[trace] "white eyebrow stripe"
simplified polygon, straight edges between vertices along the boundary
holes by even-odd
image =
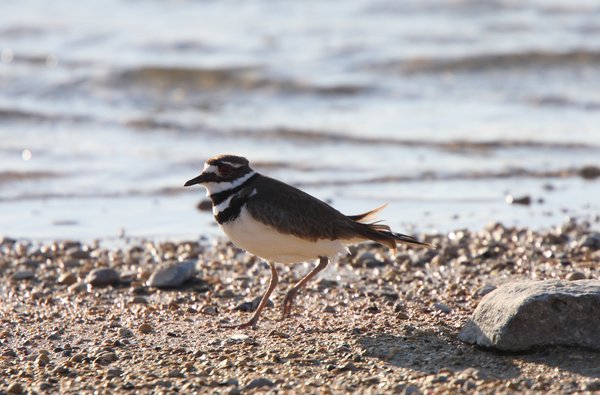
[[[238,168],[242,166],[242,164],[236,163],[225,161],[221,161],[221,163],[228,165],[235,168]]]

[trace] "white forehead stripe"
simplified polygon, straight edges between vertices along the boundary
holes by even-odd
[[[242,166],[243,165],[239,163],[235,163],[226,161],[221,161],[221,163],[228,165],[235,168],[238,168]]]
[[[252,171],[243,176],[228,182],[223,181],[217,183],[213,182],[203,183],[207,190],[207,196],[231,189],[235,188],[242,184],[246,181],[251,177],[257,173]]]

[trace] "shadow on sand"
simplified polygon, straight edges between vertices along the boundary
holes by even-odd
[[[600,352],[596,352],[579,348],[555,347],[534,350],[528,353],[502,353],[473,346],[463,343],[457,339],[457,334],[453,331],[441,331],[437,332],[433,329],[422,330],[406,324],[401,335],[395,335],[383,333],[359,337],[359,343],[364,351],[366,356],[380,359],[395,366],[421,372],[425,374],[434,374],[444,369],[449,369],[456,372],[471,368],[477,369],[480,379],[490,379],[507,380],[515,378],[521,375],[521,367],[526,364],[538,364],[573,372],[590,378],[600,378]]]

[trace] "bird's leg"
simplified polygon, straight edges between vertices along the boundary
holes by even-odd
[[[306,285],[306,283],[310,280],[327,266],[330,260],[326,257],[320,257],[319,264],[288,291],[284,300],[282,314],[282,319],[286,318],[290,315],[294,299],[299,290]]]
[[[268,262],[271,270],[271,275],[268,288],[261,300],[254,314],[251,319],[247,322],[242,324],[232,325],[222,325],[222,327],[227,328],[235,328],[242,329],[250,327],[254,329],[259,319],[261,313],[264,308],[268,302],[271,294],[276,287],[279,281],[277,272],[275,266],[275,262]]]

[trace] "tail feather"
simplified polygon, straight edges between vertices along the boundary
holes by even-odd
[[[422,242],[413,237],[399,233],[393,232],[389,226],[378,222],[364,223],[365,219],[373,218],[373,216],[383,209],[387,205],[384,205],[371,211],[363,214],[349,217],[354,223],[354,231],[364,238],[387,246],[395,251],[396,249],[397,243],[401,243],[418,247],[433,247],[428,243]]]
[[[389,203],[386,203],[370,211],[361,214],[349,216],[347,217],[356,222],[366,223],[375,219],[379,212],[383,210],[388,204]]]

